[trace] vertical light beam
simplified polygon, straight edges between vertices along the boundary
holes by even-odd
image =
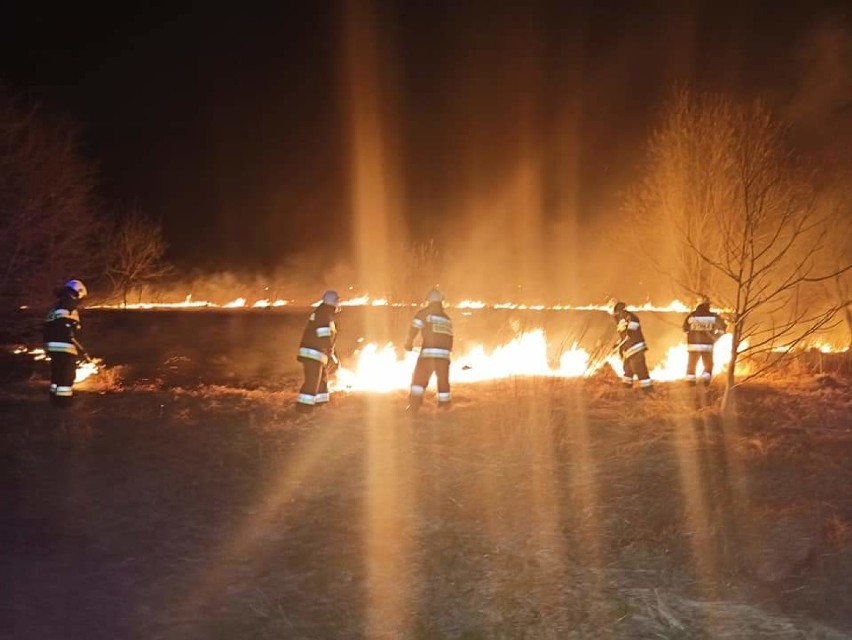
[[[345,91],[350,162],[350,181],[353,248],[359,286],[373,295],[384,296],[388,292],[393,254],[391,247],[403,247],[402,228],[394,206],[396,183],[390,171],[391,111],[388,92],[379,61],[389,59],[389,55],[381,55],[383,51],[379,37],[377,14],[370,0],[346,0],[344,10],[344,47]]]

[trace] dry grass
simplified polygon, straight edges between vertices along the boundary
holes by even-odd
[[[846,550],[852,541],[852,521],[834,512],[828,519],[825,525],[827,539],[833,548],[839,550]]]
[[[71,532],[89,542],[71,554],[61,538],[33,551],[0,525],[0,541],[16,555],[0,556],[0,569],[15,577],[20,599],[43,598],[43,559],[69,567],[51,585],[72,606],[45,618],[52,627],[102,629],[90,637],[125,637],[144,623],[147,637],[245,637],[342,638],[364,636],[368,626],[387,637],[506,638],[842,637],[828,627],[851,629],[843,570],[852,568],[849,547],[852,495],[847,461],[852,439],[845,431],[842,392],[768,386],[746,392],[736,424],[725,422],[716,410],[718,393],[664,384],[651,396],[625,391],[604,378],[578,381],[521,379],[454,387],[455,408],[442,414],[430,402],[416,419],[404,414],[405,395],[341,395],[310,418],[293,414],[294,391],[202,386],[84,393],[61,429],[43,398],[22,387],[0,398],[15,427],[0,439],[18,504],[45,504],[47,528]],[[37,535],[17,510],[7,518],[27,536]],[[24,637],[38,637],[22,612],[16,619]]]

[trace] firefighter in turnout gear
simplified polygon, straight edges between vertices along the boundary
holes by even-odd
[[[619,340],[615,346],[623,360],[623,384],[629,388],[633,386],[634,375],[638,380],[639,389],[650,390],[653,382],[650,377],[645,359],[645,352],[648,348],[643,335],[638,317],[633,313],[627,310],[624,302],[616,302],[613,311],[613,317],[615,321]]]
[[[310,315],[301,340],[297,360],[302,363],[304,374],[304,381],[297,399],[297,409],[304,412],[311,412],[315,406],[329,403],[328,375],[336,369],[338,361],[335,352],[337,329],[335,318],[340,309],[339,297],[336,291],[329,290],[324,293],[321,302]]]
[[[710,302],[703,298],[695,309],[684,319],[683,330],[687,335],[687,345],[688,357],[686,377],[689,382],[694,385],[697,383],[696,370],[698,361],[701,360],[703,365],[703,371],[700,377],[705,386],[709,385],[712,376],[713,364],[713,352],[714,344],[726,330],[726,324],[721,317],[710,309]]]
[[[410,393],[409,410],[416,412],[422,404],[424,394],[433,373],[437,376],[437,396],[439,408],[449,408],[451,401],[449,374],[450,358],[453,345],[453,323],[443,308],[444,296],[438,289],[431,289],[427,295],[427,305],[414,316],[404,347],[407,352],[414,349],[414,341],[419,332],[422,336],[422,343],[420,353],[413,373]]]
[[[68,406],[72,403],[77,360],[81,357],[88,360],[89,356],[77,339],[76,335],[81,326],[78,308],[82,300],[87,294],[86,286],[80,280],[70,280],[61,288],[56,290],[57,301],[47,314],[43,329],[44,349],[50,358],[51,366],[50,399],[56,406]]]

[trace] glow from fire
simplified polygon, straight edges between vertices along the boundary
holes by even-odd
[[[451,365],[451,379],[453,383],[470,383],[521,376],[576,378],[592,375],[607,363],[620,377],[623,372],[622,361],[615,355],[607,356],[603,362],[593,362],[589,353],[575,343],[560,355],[557,365],[549,357],[546,337],[543,330],[535,329],[520,334],[507,343],[492,349],[487,349],[481,345],[475,345],[460,356],[454,356]],[[352,391],[389,392],[408,388],[417,357],[416,352],[402,352],[391,343],[381,346],[371,343],[356,352],[351,367],[341,366],[337,373],[336,390]],[[687,345],[682,343],[669,348],[661,361],[651,372],[652,379],[659,382],[684,380],[688,356]],[[731,334],[724,334],[714,347],[714,360],[715,374],[725,371],[730,361]],[[738,375],[748,374],[748,364],[740,361],[737,370]],[[700,361],[697,368],[698,375],[703,369]]]
[[[601,365],[592,366],[589,353],[575,344],[562,353],[557,364],[551,364],[544,330],[536,329],[518,335],[507,343],[490,350],[481,345],[475,345],[460,356],[455,356],[451,363],[451,380],[455,383],[471,383],[517,376],[568,377],[581,377],[592,373]],[[366,345],[355,354],[355,362],[351,368],[341,366],[337,373],[336,389],[340,390],[386,392],[408,388],[412,372],[418,357],[416,352],[400,352],[391,342],[381,347],[372,343]]]
[[[92,376],[96,375],[103,363],[101,359],[96,358],[89,361],[78,362],[75,373],[75,384],[81,383]],[[48,361],[51,359],[44,350],[40,348],[30,348],[19,346],[13,350],[13,354],[23,355],[27,355],[38,361]]]
[[[664,357],[650,372],[652,380],[663,382],[680,380],[684,379],[687,366],[688,356],[687,344],[683,342],[668,348]],[[726,370],[731,360],[731,343],[733,338],[731,334],[725,334],[714,344],[714,375]],[[623,364],[620,358],[611,355],[606,361],[620,377],[623,373]],[[748,373],[748,365],[743,362],[738,362],[737,369],[737,375],[743,375]],[[703,366],[700,360],[695,373],[700,374],[703,370]],[[747,341],[741,345],[740,352],[749,345]]]
[[[288,301],[282,299],[278,299],[274,301],[271,301],[267,299],[261,299],[253,303],[252,308],[276,308],[286,306],[288,303]]]
[[[123,304],[112,304],[90,305],[90,308],[101,309],[147,310],[162,309],[195,309],[219,306],[207,301],[196,301],[192,299],[192,294],[188,294],[182,302],[157,302],[149,301]]]
[[[99,367],[103,362],[99,359],[92,359],[94,360],[78,363],[75,374],[75,384],[78,384],[95,375],[99,372]]]
[[[236,309],[255,308],[262,309],[283,307],[292,304],[292,300],[278,299],[274,301],[264,298],[249,302],[249,298],[241,296],[222,304],[206,300],[194,300],[192,294],[188,294],[182,302],[171,302],[143,301],[132,303],[90,305],[92,309],[141,310],[172,309]],[[581,305],[559,304],[532,304],[509,302],[488,302],[476,299],[464,299],[454,303],[448,303],[448,307],[466,311],[487,309],[529,311],[594,311],[611,312],[612,304],[589,304]],[[391,301],[389,298],[379,297],[374,298],[367,294],[340,301],[341,306],[348,307],[416,307],[420,304],[416,302]],[[691,310],[689,306],[677,299],[665,305],[656,305],[650,302],[639,305],[630,305],[631,310],[642,312],[671,313],[687,313]],[[305,304],[318,304],[318,300]]]
[[[850,346],[840,347],[836,346],[821,340],[817,340],[806,347],[806,349],[818,350],[823,353],[844,353],[850,350]]]

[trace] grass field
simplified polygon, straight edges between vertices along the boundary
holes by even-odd
[[[12,638],[750,638],[840,638],[852,633],[850,573],[852,569],[852,393],[845,380],[826,385],[815,378],[745,389],[738,418],[722,420],[715,408],[717,392],[662,384],[652,398],[630,393],[605,378],[578,381],[523,379],[457,387],[455,407],[446,414],[430,407],[414,420],[404,413],[405,395],[343,395],[307,419],[292,412],[296,380],[281,392],[224,386],[177,387],[96,385],[67,413],[48,407],[39,381],[8,385],[2,393],[0,564],[5,594],[0,604],[0,636]]]
[[[740,391],[736,415],[719,415],[719,388],[695,389],[676,383],[658,385],[652,396],[621,389],[610,373],[576,380],[520,378],[454,387],[454,409],[440,413],[431,404],[415,419],[405,413],[406,394],[337,394],[331,405],[306,418],[292,410],[300,376],[291,351],[270,349],[270,335],[287,345],[298,339],[300,315],[103,315],[90,322],[89,348],[113,365],[86,384],[70,411],[48,405],[44,366],[11,359],[0,363],[6,382],[0,389],[0,637],[20,639],[409,638],[852,638],[852,384],[848,364],[818,362]],[[367,325],[354,316],[343,336],[343,355]],[[390,335],[404,330],[407,315],[386,324]],[[813,365],[837,373],[818,376]]]

